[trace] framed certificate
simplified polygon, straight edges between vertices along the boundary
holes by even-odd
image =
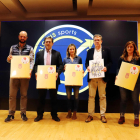
[[[83,65],[81,64],[66,64],[65,77],[65,85],[74,86],[72,85],[78,86],[82,86],[83,84]]]
[[[137,82],[137,80],[139,73],[140,66],[139,66],[125,62],[122,62],[118,75],[118,76],[115,82],[115,85],[128,89],[132,91],[134,90],[136,82]]]
[[[10,78],[30,78],[30,57],[28,55],[26,56],[21,55],[19,56],[16,55],[15,57],[13,54],[11,61],[10,76]]]
[[[56,89],[56,66],[54,65],[38,65],[37,70],[37,83],[36,88],[39,89]]]
[[[104,59],[100,59],[98,60],[90,60],[89,63],[90,71],[89,75],[89,79],[98,78],[106,77],[104,76],[104,72],[102,71],[104,67]]]

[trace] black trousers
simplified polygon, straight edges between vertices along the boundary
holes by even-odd
[[[57,115],[57,94],[58,86],[57,84],[56,89],[49,89],[50,96],[51,102],[51,115],[52,117],[56,117]],[[39,102],[37,110],[37,115],[42,115],[43,116],[45,104],[46,96],[47,89],[38,89],[39,98]]]

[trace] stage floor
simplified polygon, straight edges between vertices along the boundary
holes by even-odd
[[[85,119],[86,119],[88,114],[86,113],[77,113],[77,118],[76,120],[68,119],[66,117],[66,112],[63,113],[59,112],[58,115],[61,121],[60,122],[56,122],[53,120],[51,118],[50,112],[45,112],[44,115],[43,120],[42,120],[38,122],[34,122],[34,118],[36,117],[36,112],[32,111],[27,111],[28,122],[23,122],[20,117],[20,113],[18,110],[15,115],[15,119],[10,122],[6,123],[4,121],[8,114],[8,110],[0,110],[0,140],[140,140],[140,127],[134,127],[133,122],[134,124],[134,114],[128,112],[125,116],[126,119],[124,124],[121,125],[117,123],[119,118],[119,113],[107,113],[106,116],[108,122],[103,124],[100,120],[100,114],[96,112],[93,119],[95,119],[89,123],[85,123]]]

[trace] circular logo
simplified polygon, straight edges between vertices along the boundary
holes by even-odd
[[[52,48],[53,49],[60,52],[60,53],[62,57],[62,61],[66,56],[66,51],[69,44],[75,44],[75,45],[77,49],[77,55],[81,57],[82,59],[83,66],[84,72],[83,82],[83,86],[81,86],[79,93],[81,93],[87,90],[88,89],[87,74],[88,73],[86,69],[84,64],[86,59],[87,51],[89,49],[93,46],[93,36],[90,32],[83,28],[79,26],[75,25],[66,24],[64,25],[60,25],[52,28],[47,31],[40,37],[35,45],[34,49],[35,57],[37,52],[42,50],[45,48],[44,43],[44,38],[48,36],[52,37],[54,40],[54,44]],[[61,84],[59,85],[58,92],[59,95],[66,95],[65,84],[65,77],[63,72],[60,76]]]
[[[136,74],[137,74],[139,70],[138,69],[136,66],[134,66],[130,68],[130,73],[135,75]]]

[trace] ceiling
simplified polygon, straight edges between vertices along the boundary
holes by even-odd
[[[0,0],[0,21],[4,21],[25,20],[41,20],[54,19],[58,19],[67,20],[67,19],[71,20],[71,19],[75,20],[79,19],[80,20],[84,19],[85,20],[105,20],[103,19],[110,20],[135,20],[140,22],[140,0],[132,0],[134,1],[128,0]]]

